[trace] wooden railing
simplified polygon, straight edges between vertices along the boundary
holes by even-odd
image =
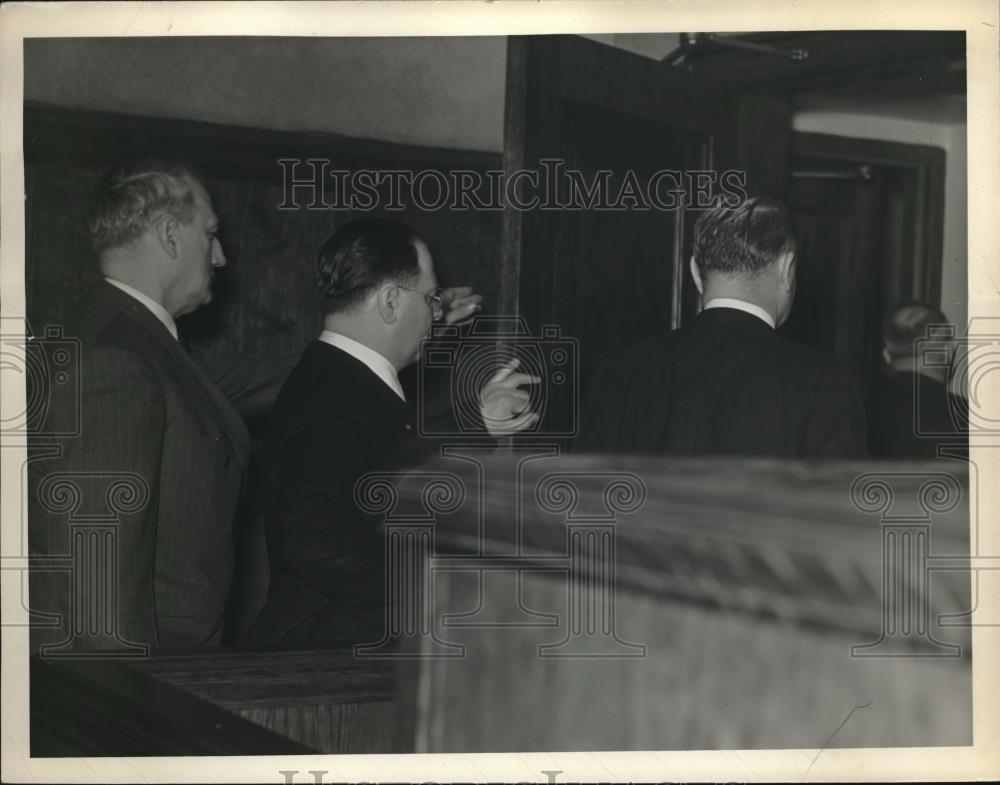
[[[312,751],[308,746],[279,735],[196,696],[143,673],[122,661],[92,660],[33,660],[30,664],[30,719],[31,753],[34,757],[303,754]]]
[[[147,660],[64,661],[34,660],[31,664],[32,694],[32,754],[38,756],[89,755],[239,755],[323,753],[385,753],[396,751],[393,666],[387,662],[355,660],[350,651],[276,652],[201,651],[156,653]]]
[[[416,752],[465,752],[959,745],[971,743],[971,653],[967,611],[974,605],[969,571],[959,565],[969,553],[968,474],[964,464],[948,461],[919,464],[841,464],[738,460],[611,459],[592,456],[535,457],[505,454],[472,459],[459,450],[398,482],[398,498],[385,515],[399,542],[407,530],[430,529],[423,588],[433,596],[427,620],[395,619],[397,629],[424,629],[422,634],[399,637],[404,651],[416,657],[400,682],[403,711]]]
[[[397,751],[395,737],[395,681],[393,664],[387,661],[356,659],[351,650],[325,650],[321,651],[233,652],[162,655],[137,664],[134,668],[153,678],[192,693],[261,726],[324,753],[387,753]]]
[[[969,569],[969,476],[963,464],[798,464],[767,461],[683,461],[532,455],[530,449],[510,453],[450,455],[404,476],[367,477],[372,493],[357,496],[385,521],[388,547],[415,578],[410,601],[387,617],[387,639],[355,651],[238,651],[160,652],[137,662],[34,662],[32,670],[33,753],[39,754],[271,754],[299,751],[346,753],[841,747],[965,745],[971,742],[971,637],[965,612],[976,605]]]

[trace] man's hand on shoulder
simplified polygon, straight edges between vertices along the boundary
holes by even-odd
[[[484,386],[480,394],[480,409],[486,429],[494,437],[509,436],[524,430],[534,424],[538,419],[538,413],[528,411],[531,395],[525,390],[520,389],[521,385],[535,384],[541,381],[538,377],[515,372],[520,363],[519,359],[513,359],[493,376]]]

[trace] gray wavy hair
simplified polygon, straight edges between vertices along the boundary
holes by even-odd
[[[142,236],[155,218],[165,212],[170,212],[185,224],[193,220],[195,212],[195,195],[193,183],[199,183],[201,179],[194,167],[183,162],[160,159],[137,159],[122,163],[103,173],[96,184],[91,205],[88,228],[91,245],[96,253],[126,245]]]

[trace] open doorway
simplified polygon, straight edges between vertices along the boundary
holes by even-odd
[[[799,242],[798,286],[794,308],[781,332],[793,339],[819,348],[853,368],[867,397],[874,394],[881,379],[881,319],[889,308],[906,299],[917,299],[939,307],[943,236],[945,151],[937,147],[798,132],[793,134],[791,174],[787,197]]]

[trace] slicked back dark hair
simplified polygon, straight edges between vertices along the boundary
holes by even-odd
[[[378,287],[387,282],[412,282],[420,273],[416,242],[425,242],[415,228],[400,221],[384,218],[364,218],[352,221],[339,228],[322,246],[317,258],[316,283],[324,314],[348,310],[364,300]]]
[[[88,224],[90,242],[96,253],[126,245],[142,236],[156,217],[165,212],[169,212],[186,224],[193,220],[196,208],[193,182],[201,184],[201,178],[192,165],[179,161],[160,159],[133,159],[115,166],[102,174],[94,188]]]
[[[766,197],[756,197],[748,200],[736,207],[718,207],[706,211],[697,220],[694,230],[693,256],[703,277],[712,273],[757,275],[783,254],[796,249],[796,244],[787,210],[779,200]]]
[[[890,310],[883,320],[882,333],[884,343],[893,360],[914,356],[915,344],[918,339],[932,336],[928,334],[928,327],[935,325],[947,325],[948,321],[944,313],[937,308],[915,300],[911,300],[898,305]]]

